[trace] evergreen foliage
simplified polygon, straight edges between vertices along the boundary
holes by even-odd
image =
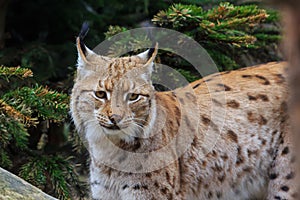
[[[174,29],[191,37],[204,47],[216,63],[220,71],[237,69],[253,63],[247,63],[243,58],[244,55],[251,55],[257,59],[266,62],[268,61],[281,60],[280,56],[269,56],[266,60],[265,56],[270,50],[277,51],[277,46],[278,42],[281,38],[280,33],[280,29],[277,24],[279,16],[276,11],[259,8],[257,5],[247,5],[236,6],[230,3],[221,3],[217,6],[207,10],[197,5],[192,5],[174,4],[167,9],[159,11],[153,18],[151,22],[160,27]],[[172,66],[176,66],[182,70],[192,70],[184,61],[177,59],[178,63],[172,63],[176,56],[169,53],[161,56],[164,61]],[[118,26],[111,26],[105,36],[109,36],[128,29]],[[171,55],[171,59],[167,58]]]
[[[0,98],[0,162],[1,166],[12,170],[26,180],[44,190],[56,196],[60,199],[70,199],[73,192],[82,197],[85,186],[79,179],[74,167],[75,166],[72,157],[64,153],[58,148],[47,148],[48,129],[44,130],[42,134],[38,134],[38,140],[34,143],[31,138],[36,135],[36,131],[31,131],[37,129],[42,123],[46,121],[53,124],[62,124],[68,116],[69,106],[69,99],[68,95],[51,90],[47,87],[36,84],[33,86],[19,82],[20,86],[12,90],[9,85],[12,78],[25,79],[33,76],[31,69],[16,67],[8,67],[0,66],[0,78],[3,81],[0,88],[5,88]]]
[[[229,70],[244,67],[244,63],[240,61],[240,57],[246,52],[251,54],[251,49],[259,52],[268,51],[269,46],[276,45],[281,37],[279,28],[273,24],[278,21],[278,16],[277,12],[265,10],[260,8],[256,5],[248,5],[236,6],[230,3],[226,2],[224,3],[220,3],[219,6],[206,10],[199,6],[191,5],[174,4],[166,10],[161,11],[156,14],[152,20],[154,24],[162,27],[174,29],[194,38],[198,42],[205,48],[216,63],[220,71],[221,70]],[[255,58],[259,58],[261,55],[255,53]],[[265,23],[269,23],[269,26],[265,26]]]

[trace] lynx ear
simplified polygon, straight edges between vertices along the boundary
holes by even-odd
[[[137,55],[142,61],[143,67],[139,69],[142,70],[141,77],[147,81],[151,81],[151,76],[153,69],[154,61],[158,51],[158,43],[156,43],[154,47],[155,48],[150,48],[150,49],[144,52]]]
[[[83,40],[87,34],[89,30],[89,27],[87,22],[84,22],[83,24],[80,32],[79,35],[76,40],[76,44],[78,53],[78,66],[82,66],[81,67],[88,63],[88,61],[87,57],[90,55],[96,54],[93,51],[86,47],[83,41]]]
[[[136,56],[140,58],[145,64],[149,62],[151,59],[151,62],[153,62],[157,54],[158,44],[159,43],[155,43],[155,46],[149,49],[148,50],[137,55]]]
[[[77,63],[78,61],[78,66],[82,66],[87,63],[89,62],[87,58],[90,55],[96,54],[94,52],[85,46],[85,45],[80,38],[81,37],[77,37],[76,42],[77,49],[78,53],[78,58]]]
[[[158,51],[158,43],[156,43],[154,47],[155,48],[151,48],[144,52],[137,55],[141,60],[142,58],[144,68],[148,69],[148,73],[149,71],[150,75],[153,70],[153,63]]]
[[[144,66],[149,66],[150,64],[152,68],[152,66],[158,51],[158,43],[156,43],[154,48],[149,49],[148,52],[148,58],[149,58],[145,64]]]

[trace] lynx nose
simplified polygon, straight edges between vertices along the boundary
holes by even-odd
[[[116,114],[112,114],[109,118],[112,123],[115,124],[119,123],[121,121],[122,117],[121,116]]]

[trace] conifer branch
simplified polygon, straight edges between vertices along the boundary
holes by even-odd
[[[27,126],[35,126],[38,122],[37,123],[37,118],[32,118],[23,114],[17,110],[13,107],[7,104],[4,100],[0,99],[0,110],[3,112],[16,120],[21,122]]]
[[[6,79],[8,81],[11,76],[16,76],[20,78],[25,78],[32,77],[33,75],[32,71],[30,69],[24,68],[19,67],[21,66],[15,67],[10,67],[0,66],[0,77],[2,77]]]
[[[35,117],[40,117],[44,119],[52,120],[54,122],[59,122],[64,120],[67,116],[69,108],[69,98],[66,94],[62,94],[55,91],[50,90],[46,87],[37,85],[32,88],[26,87],[20,88],[16,90],[6,93],[3,98],[8,104],[15,108],[23,114],[28,116]],[[33,116],[34,113],[37,116]]]

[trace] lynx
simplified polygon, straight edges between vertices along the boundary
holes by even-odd
[[[158,47],[134,56],[111,58],[99,55],[87,48],[79,36],[77,40],[78,60],[78,68],[71,96],[71,113],[77,129],[82,133],[87,141],[91,159],[90,168],[90,178],[91,198],[99,200],[154,200],[219,199],[232,200],[255,199],[298,199],[299,195],[294,183],[297,174],[293,165],[295,161],[286,104],[288,96],[285,77],[286,62],[276,62],[210,75],[187,86],[170,91],[160,92],[155,91],[151,81],[151,74]],[[163,157],[155,157],[142,154],[144,161],[136,166],[132,164],[135,160],[108,148],[120,148],[127,152],[136,153],[154,152],[175,141],[168,151],[172,152]],[[226,111],[224,116],[211,117],[211,107]],[[225,102],[212,98],[212,93],[219,94],[222,90],[226,96]],[[151,172],[149,165],[155,166],[155,159],[169,164],[162,167],[155,167]],[[106,157],[115,160],[112,167],[103,161]],[[123,170],[113,166],[124,166],[135,171]],[[206,83],[215,86],[209,90]],[[177,151],[183,148],[183,153]]]

